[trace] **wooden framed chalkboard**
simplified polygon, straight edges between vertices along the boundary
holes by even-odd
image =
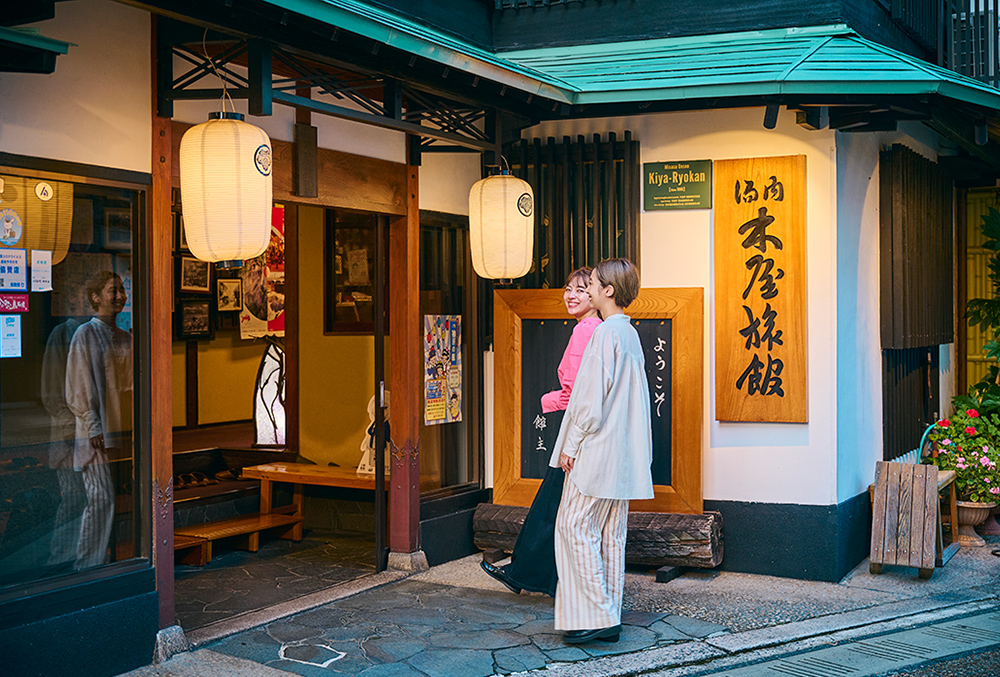
[[[558,431],[562,413],[541,415],[538,399],[542,393],[559,387],[555,372],[575,321],[565,313],[561,289],[549,290],[496,290],[494,302],[495,400],[494,413],[494,504],[529,506],[534,497]],[[632,511],[702,513],[702,483],[701,476],[704,348],[703,291],[699,288],[673,288],[669,289],[642,289],[637,299],[626,311],[639,333],[645,354],[650,388],[654,445],[653,471],[655,496],[652,500],[631,502]]]

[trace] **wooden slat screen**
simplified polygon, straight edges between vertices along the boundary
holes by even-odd
[[[615,132],[609,133],[606,140],[596,133],[590,142],[581,134],[574,142],[568,135],[558,144],[554,138],[523,140],[505,148],[505,154],[513,174],[527,181],[532,187],[535,197],[535,240],[534,265],[526,276],[516,281],[516,286],[524,288],[556,288],[562,286],[567,275],[575,269],[607,258],[626,257],[639,265],[639,225],[640,193],[639,143],[626,130],[623,141],[617,141]]]
[[[904,146],[898,144],[880,154],[880,241],[881,347],[898,349],[951,343],[954,339],[953,260],[953,195],[951,177],[936,164]]]
[[[939,351],[937,346],[906,349],[883,349],[883,460],[893,460],[918,447],[923,433],[927,427],[937,419],[940,411],[939,366]]]

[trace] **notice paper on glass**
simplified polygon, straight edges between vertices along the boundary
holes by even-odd
[[[27,249],[0,249],[0,291],[15,292],[28,292],[27,277]]]
[[[0,358],[17,358],[21,357],[21,315],[0,315]]]
[[[31,259],[31,292],[43,292],[52,291],[52,252],[45,250],[32,250]]]

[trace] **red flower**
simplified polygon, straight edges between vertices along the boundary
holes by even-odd
[[[938,426],[946,428],[950,426],[950,422],[948,419],[944,419],[938,422]]]
[[[976,430],[975,428],[971,426],[967,426],[965,429],[965,433],[969,434],[970,435],[974,435],[976,434]]]
[[[979,416],[979,412],[973,409],[969,409],[965,411],[967,415],[974,418]]]

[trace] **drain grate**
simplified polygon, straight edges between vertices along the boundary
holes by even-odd
[[[767,666],[769,670],[796,677],[840,677],[857,673],[857,669],[831,661],[812,656],[791,660],[782,660]]]
[[[933,637],[945,639],[968,645],[979,644],[985,639],[1000,640],[1000,633],[989,630],[962,624],[958,624],[947,627],[931,627],[923,629],[923,634]]]
[[[934,650],[927,647],[888,638],[872,640],[860,641],[845,647],[848,651],[872,657],[880,658],[891,661],[902,661],[914,656],[928,657],[934,654]]]
[[[983,615],[941,622],[931,626],[899,631],[890,634],[813,650],[809,652],[783,658],[775,658],[722,671],[696,672],[700,675],[710,674],[714,677],[759,677],[766,674],[775,677],[865,677],[888,674],[929,661],[1000,645],[1000,614],[992,612]]]

